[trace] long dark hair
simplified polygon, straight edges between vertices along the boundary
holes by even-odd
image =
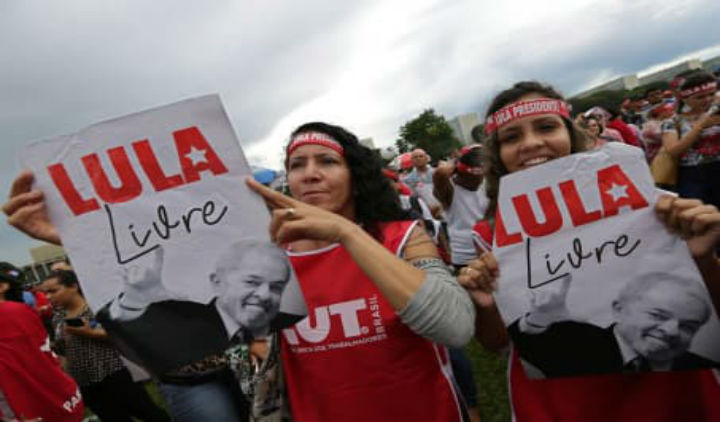
[[[498,196],[500,178],[508,172],[500,158],[500,147],[496,131],[487,138],[485,155],[487,163],[485,174],[486,192],[489,200],[489,204],[485,215],[486,219],[494,220]],[[523,81],[515,84],[510,88],[499,93],[493,100],[486,114],[487,118],[503,107],[529,94],[538,94],[548,98],[564,100],[563,96],[550,85],[544,85],[535,81]],[[586,151],[589,139],[587,134],[570,119],[561,117],[570,135],[571,145],[571,153]]]
[[[307,132],[318,132],[328,135],[341,144],[344,149],[345,157],[351,176],[352,192],[355,208],[356,222],[362,225],[366,231],[379,240],[381,237],[377,226],[377,222],[404,220],[409,218],[408,213],[402,210],[397,193],[391,186],[388,180],[382,173],[383,163],[378,154],[361,144],[356,136],[342,127],[321,122],[310,122],[300,126],[292,132],[291,139],[299,134]],[[286,153],[285,166],[287,172],[289,158]]]

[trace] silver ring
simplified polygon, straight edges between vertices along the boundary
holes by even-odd
[[[286,210],[285,208],[286,216],[287,217],[294,217],[296,214],[296,210],[293,208],[287,208]]]

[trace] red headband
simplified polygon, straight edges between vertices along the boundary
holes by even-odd
[[[340,143],[328,135],[320,132],[303,132],[292,138],[287,148],[287,156],[291,155],[293,151],[299,147],[306,145],[320,145],[332,149],[342,156],[344,156],[344,149]]]
[[[464,163],[460,162],[458,162],[456,166],[457,171],[461,173],[463,173],[475,175],[481,175],[483,174],[483,170],[481,166],[470,166]]]
[[[654,108],[650,111],[650,114],[654,116],[659,114],[663,112],[674,112],[675,110],[675,104],[673,103],[664,103]]]
[[[485,127],[486,134],[491,134],[507,124],[517,119],[529,116],[544,114],[556,114],[566,118],[570,117],[568,105],[562,100],[546,98],[517,102],[508,105],[495,112],[487,119]]]
[[[713,92],[716,90],[717,84],[716,82],[709,82],[684,90],[680,91],[680,96],[683,98],[687,98],[696,94],[700,93]]]
[[[482,144],[469,144],[471,145],[466,145],[461,148],[460,151],[460,156],[462,156],[468,153],[473,150],[473,149],[478,148],[482,149]]]

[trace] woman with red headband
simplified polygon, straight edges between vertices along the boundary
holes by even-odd
[[[648,111],[647,120],[643,123],[641,133],[641,139],[643,143],[645,154],[648,162],[651,162],[662,146],[662,126],[664,121],[672,118],[675,114],[675,103],[661,103]]]
[[[687,77],[680,87],[679,94],[689,109],[677,119],[665,121],[662,128],[662,145],[670,155],[679,159],[677,191],[681,197],[696,198],[720,208],[720,108],[713,105],[718,83],[710,73],[698,72]]]
[[[382,164],[372,151],[360,145],[356,137],[341,127],[320,123],[309,123],[299,127],[291,136],[285,162],[291,198],[249,180],[248,184],[264,198],[273,211],[270,233],[274,241],[287,247],[306,300],[310,316],[282,333],[282,359],[292,417],[299,421],[375,420],[438,421],[459,420],[463,417],[444,345],[460,347],[472,337],[474,317],[472,302],[443,264],[431,239],[415,222],[406,220],[395,193],[381,171]]]
[[[456,389],[445,346],[462,347],[472,338],[475,316],[472,301],[443,263],[432,240],[415,221],[407,221],[396,194],[381,171],[382,164],[374,152],[360,144],[357,137],[340,127],[321,123],[308,123],[293,132],[287,150],[286,164],[288,183],[293,197],[283,195],[248,179],[248,185],[261,195],[273,210],[270,231],[273,240],[287,247],[309,309],[309,317],[281,333],[283,369],[293,419],[299,421],[371,420],[415,421],[458,421],[464,418],[464,408]],[[15,183],[10,199],[3,208],[11,224],[35,238],[59,241],[57,230],[48,219],[40,192],[31,190],[25,173]],[[207,402],[206,409],[212,409],[217,403]]]
[[[532,380],[527,377],[517,354],[512,351],[509,366],[510,396],[516,420],[628,420],[632,419],[655,420],[708,420],[720,418],[720,405],[717,398],[720,393],[720,384],[711,370],[606,375]],[[488,111],[488,137],[486,149],[490,164],[486,172],[486,185],[490,202],[486,216],[494,216],[496,210],[500,177],[582,151],[587,147],[586,135],[571,122],[563,97],[550,87],[534,82],[521,82],[495,96]],[[663,196],[656,205],[657,216],[672,230],[682,234],[687,241],[696,263],[717,305],[720,291],[720,264],[712,249],[720,238],[720,213],[715,208],[696,201]],[[459,281],[471,292],[477,308],[477,339],[489,348],[498,349],[508,344],[508,336],[492,295],[500,267],[490,251],[484,253],[461,271]],[[492,239],[485,237],[485,244],[492,244]],[[476,230],[481,233],[492,233],[487,230]]]
[[[483,175],[482,160],[482,145],[476,144],[463,147],[457,160],[446,163],[438,167],[433,176],[434,194],[441,204],[446,214],[451,252],[451,262],[458,269],[476,256],[471,235],[471,228],[477,219],[478,215],[483,215],[487,206],[487,199],[482,188]]]

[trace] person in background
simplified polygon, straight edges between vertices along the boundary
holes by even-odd
[[[461,151],[460,158],[455,162],[451,161],[440,166],[435,172],[433,179],[435,196],[444,209],[447,221],[451,252],[451,261],[456,269],[475,257],[475,253],[472,241],[471,230],[475,222],[484,215],[487,205],[487,199],[483,186],[482,146],[477,144],[464,147]]]
[[[626,123],[631,124],[638,126],[641,126],[645,119],[645,115],[642,111],[643,107],[646,103],[645,98],[642,94],[634,94],[627,100],[627,109],[623,109],[623,119]]]
[[[84,419],[84,404],[79,390],[74,380],[62,370],[57,358],[51,350],[48,336],[37,314],[22,302],[22,282],[24,277],[21,271],[8,262],[0,262],[0,374],[0,420],[40,420],[52,422],[78,422]]]
[[[677,119],[667,120],[662,124],[662,144],[671,156],[679,159],[677,193],[682,197],[699,199],[720,208],[720,107],[712,105],[717,89],[717,82],[711,74],[704,72],[696,72],[686,78],[679,89],[680,96],[688,108],[686,113],[680,113]]]
[[[675,107],[673,103],[661,103],[648,112],[648,118],[642,127],[641,136],[643,142],[646,158],[650,164],[662,145],[662,125],[665,120],[672,119],[675,114]]]
[[[422,148],[417,148],[411,152],[413,168],[402,180],[405,184],[409,186],[412,191],[426,202],[434,216],[439,216],[440,206],[432,195],[433,187],[433,174],[434,170],[430,163],[430,157]]]
[[[482,144],[484,140],[484,127],[482,124],[478,124],[473,127],[471,131],[471,136],[474,142],[478,144]]]
[[[641,148],[641,146],[637,138],[637,134],[635,132],[627,123],[623,121],[622,116],[614,106],[608,106],[604,108],[611,114],[605,126],[609,129],[613,129],[617,131],[621,134],[622,140],[626,144]]]
[[[388,179],[392,188],[398,193],[402,209],[410,214],[412,218],[422,220],[428,233],[436,244],[440,244],[440,237],[442,233],[442,226],[441,221],[435,219],[427,203],[403,184],[399,179],[398,172],[385,168],[381,171]]]
[[[711,420],[720,418],[720,384],[711,370],[630,374],[614,374],[541,380],[529,380],[516,354],[512,352],[509,364],[510,395],[515,417],[519,420],[630,420],[640,419],[660,421],[691,420]],[[492,130],[488,139],[487,154],[490,164],[485,178],[490,202],[488,216],[494,216],[497,205],[500,177],[585,150],[587,143],[584,133],[573,124],[567,113],[544,113],[524,116],[511,120]],[[660,198],[655,207],[658,217],[670,230],[681,234],[686,241],[715,304],[720,303],[720,263],[712,248],[720,239],[720,212],[714,207],[692,200],[679,199],[666,195]],[[491,293],[495,288],[500,269],[491,251],[486,251],[460,272],[459,281],[468,289],[476,303],[477,315],[476,338],[489,349],[500,349],[508,344],[508,335]],[[551,87],[534,82],[520,82],[494,97],[487,112],[488,118],[505,107],[511,107],[520,101],[555,100],[564,103],[563,97]],[[494,220],[481,222],[493,226]],[[492,244],[492,239],[485,239],[485,244]]]
[[[591,116],[591,117],[585,119],[583,123],[579,126],[585,129],[589,136],[588,149],[596,149],[600,148],[608,142],[614,142],[615,139],[605,134],[604,134],[606,130],[599,119]]]
[[[643,113],[646,114],[663,103],[664,91],[668,85],[664,83],[662,85],[658,85],[650,87],[645,90],[644,96],[647,103],[643,108]]]
[[[107,339],[107,333],[96,321],[83,296],[75,272],[61,270],[52,273],[43,283],[43,288],[52,304],[59,309],[55,319],[56,337],[54,348],[66,358],[68,372],[74,377],[78,384],[87,405],[102,421],[133,421],[132,416],[146,421],[170,421],[168,415],[154,403],[142,386],[133,383],[130,372],[123,364],[115,347]]]
[[[609,112],[603,108],[598,106],[594,106],[585,112],[584,114],[586,121],[591,118],[595,118],[601,128],[600,134],[607,142],[624,142],[623,138],[620,132],[614,129],[606,127],[611,115]]]
[[[416,148],[411,153],[413,168],[403,181],[412,189],[415,190],[423,185],[432,185],[432,181],[433,169],[430,165],[430,158],[424,150],[420,148]]]

